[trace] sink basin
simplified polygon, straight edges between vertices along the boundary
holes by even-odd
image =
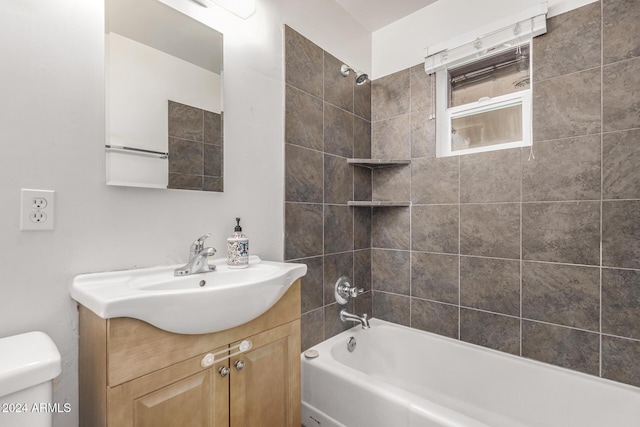
[[[172,272],[179,266],[169,266],[141,269],[80,275],[74,278],[70,296],[102,318],[130,317],[144,321],[166,331],[183,334],[204,334],[228,329],[247,322],[261,315],[274,305],[295,281],[306,274],[307,267],[303,264],[264,261],[255,255],[249,258],[249,267],[244,269],[229,269],[224,258],[209,264],[216,265],[216,270],[206,273],[175,277]]]

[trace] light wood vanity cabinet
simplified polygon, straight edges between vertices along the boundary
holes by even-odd
[[[102,319],[80,305],[80,427],[131,427],[196,426],[209,427],[300,426],[300,281],[297,280],[279,302],[262,316],[236,328],[205,335],[179,335],[160,330],[144,322],[128,318]],[[204,369],[201,364],[203,356],[235,346],[244,340],[250,340],[253,346],[250,350]],[[228,376],[222,376],[219,371],[223,366],[229,369]]]

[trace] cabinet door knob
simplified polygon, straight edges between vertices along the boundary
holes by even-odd
[[[218,371],[221,377],[223,377],[223,378],[229,375],[230,373],[230,369],[227,367],[220,367]]]
[[[245,364],[244,361],[240,360],[237,360],[234,364],[234,365],[238,371],[242,370],[243,369]]]

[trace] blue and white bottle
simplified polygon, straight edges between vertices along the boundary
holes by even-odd
[[[240,225],[240,217],[236,218],[237,223],[232,236],[227,239],[227,264],[229,268],[246,268],[249,264],[249,239],[242,233],[242,229]]]

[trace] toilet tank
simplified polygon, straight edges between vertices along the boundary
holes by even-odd
[[[59,412],[64,409],[52,404],[52,380],[61,373],[61,358],[57,348],[49,336],[42,332],[31,332],[0,339],[0,427],[51,427],[53,412]]]

